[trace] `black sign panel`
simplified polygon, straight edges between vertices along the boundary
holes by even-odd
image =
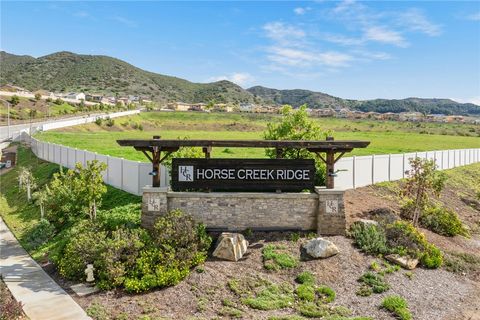
[[[297,160],[281,159],[210,159],[188,158],[175,158],[172,162],[172,187],[174,191],[199,190],[234,191],[273,191],[277,190],[288,191],[300,191],[314,188],[315,164],[313,159],[301,159]]]

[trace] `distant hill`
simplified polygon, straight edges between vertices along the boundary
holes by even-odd
[[[393,112],[416,111],[426,113],[461,114],[480,115],[480,106],[472,104],[463,104],[447,99],[430,99],[410,98],[398,100],[377,99],[364,101],[343,99],[319,92],[298,89],[292,90],[280,90],[257,86],[250,88],[246,90],[229,81],[221,81],[210,83],[195,83],[179,78],[145,71],[123,61],[112,57],[95,55],[82,55],[69,52],[59,52],[37,58],[29,56],[20,56],[1,51],[0,56],[0,85],[11,84],[26,88],[32,91],[43,89],[56,92],[66,92],[77,91],[121,96],[130,95],[137,95],[160,102],[179,101],[191,103],[216,101],[218,103],[270,103],[280,105],[289,104],[295,107],[306,104],[311,108],[341,108],[346,107],[362,111]]]
[[[137,95],[158,101],[206,102],[210,101],[239,103],[244,102],[253,102],[253,96],[239,86],[229,81],[220,81],[206,84],[194,83],[179,78],[153,73],[140,69],[120,60],[106,56],[88,55],[81,55],[68,52],[60,52],[37,58],[9,54],[1,51],[0,60],[1,67],[0,72],[1,76],[0,85],[11,84],[23,87],[30,90],[44,89],[57,92],[64,92],[77,91],[118,95]]]
[[[459,103],[449,99],[433,99],[411,98],[396,100],[383,99],[367,100],[363,101],[338,98],[324,93],[298,89],[290,90],[281,90],[268,88],[259,86],[246,89],[256,97],[268,102],[279,104],[289,104],[295,107],[306,104],[311,108],[341,108],[345,107],[366,112],[370,111],[383,113],[390,112],[394,113],[415,111],[430,114],[441,114],[480,115],[480,106],[469,103]]]

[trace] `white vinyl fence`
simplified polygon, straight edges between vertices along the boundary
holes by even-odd
[[[141,196],[143,187],[147,185],[151,185],[152,176],[148,174],[152,171],[152,163],[147,163],[108,156],[64,146],[52,143],[43,142],[31,137],[30,141],[32,152],[39,158],[49,162],[55,163],[67,168],[74,168],[76,163],[78,162],[85,166],[87,161],[96,160],[103,162],[107,165],[107,169],[104,174],[103,178],[105,183],[130,193]],[[166,187],[169,183],[168,172],[164,166],[161,166],[161,187]],[[28,141],[30,137],[24,133],[23,138]]]
[[[416,157],[435,160],[438,169],[443,170],[480,162],[480,148],[475,149],[464,149],[422,152],[399,154],[362,156],[355,156],[340,159],[336,164],[337,175],[335,179],[335,187],[349,189],[366,186],[380,182],[398,180],[405,177],[405,172],[410,169],[409,160]],[[108,168],[104,175],[105,183],[133,194],[141,195],[143,186],[151,185],[151,178],[149,174],[152,170],[152,164],[108,156],[51,143],[39,141],[31,137],[31,148],[35,155],[44,160],[61,165],[68,168],[73,168],[78,161],[84,165],[90,160],[96,160],[106,163]],[[169,185],[168,169],[161,165],[161,188]],[[29,136],[24,133],[23,138],[28,141]]]
[[[29,124],[23,124],[7,126],[0,126],[0,140],[12,138],[14,140],[19,139],[23,132],[33,134],[40,131],[46,131],[61,128],[90,123],[95,122],[99,118],[113,118],[132,115],[140,113],[140,110],[129,110],[127,111],[108,113],[100,113],[65,119],[53,120],[45,122],[37,122]]]
[[[418,157],[426,159],[434,160],[439,170],[443,170],[480,162],[480,148],[474,149],[465,149],[419,152],[399,154],[378,155],[364,156],[355,156],[341,159],[335,164],[335,169],[339,170],[335,179],[335,187],[339,187],[349,189],[371,185],[380,182],[398,180],[405,177],[406,171],[410,170],[409,160]]]

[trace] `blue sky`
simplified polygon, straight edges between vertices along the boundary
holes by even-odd
[[[76,53],[109,55],[121,59],[146,70],[176,76],[197,82],[206,82],[224,79],[232,80],[245,88],[256,85],[285,89],[301,88],[319,91],[344,98],[364,99],[379,98],[431,97],[453,98],[458,101],[480,103],[480,2],[440,1],[363,1],[274,1],[158,2],[107,2],[103,1],[25,2],[1,1],[1,49],[14,54],[27,54],[37,57],[58,51],[71,51]]]

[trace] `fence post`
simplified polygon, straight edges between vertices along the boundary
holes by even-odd
[[[121,182],[120,186],[121,184],[121,189],[124,190],[123,179],[123,174],[124,160],[125,159],[121,158],[120,165],[120,172]]]
[[[372,165],[371,169],[372,171],[371,176],[372,186],[374,183],[374,179],[375,171],[374,173],[375,167],[375,155],[372,155]]]
[[[456,150],[453,150],[454,154],[453,159],[453,168],[457,167],[456,166]]]
[[[106,168],[107,172],[107,183],[111,182],[110,181],[109,168],[109,160],[110,156],[108,154],[106,157],[107,170]]]
[[[391,154],[389,154],[388,157],[388,181],[391,181]]]
[[[355,177],[356,171],[356,157],[355,154],[352,158],[352,183],[353,189],[356,189],[356,181]]]
[[[140,161],[137,161],[137,194],[140,195],[141,195],[140,178]]]
[[[403,154],[402,169],[402,178],[405,178],[405,174],[406,156],[404,152]]]

